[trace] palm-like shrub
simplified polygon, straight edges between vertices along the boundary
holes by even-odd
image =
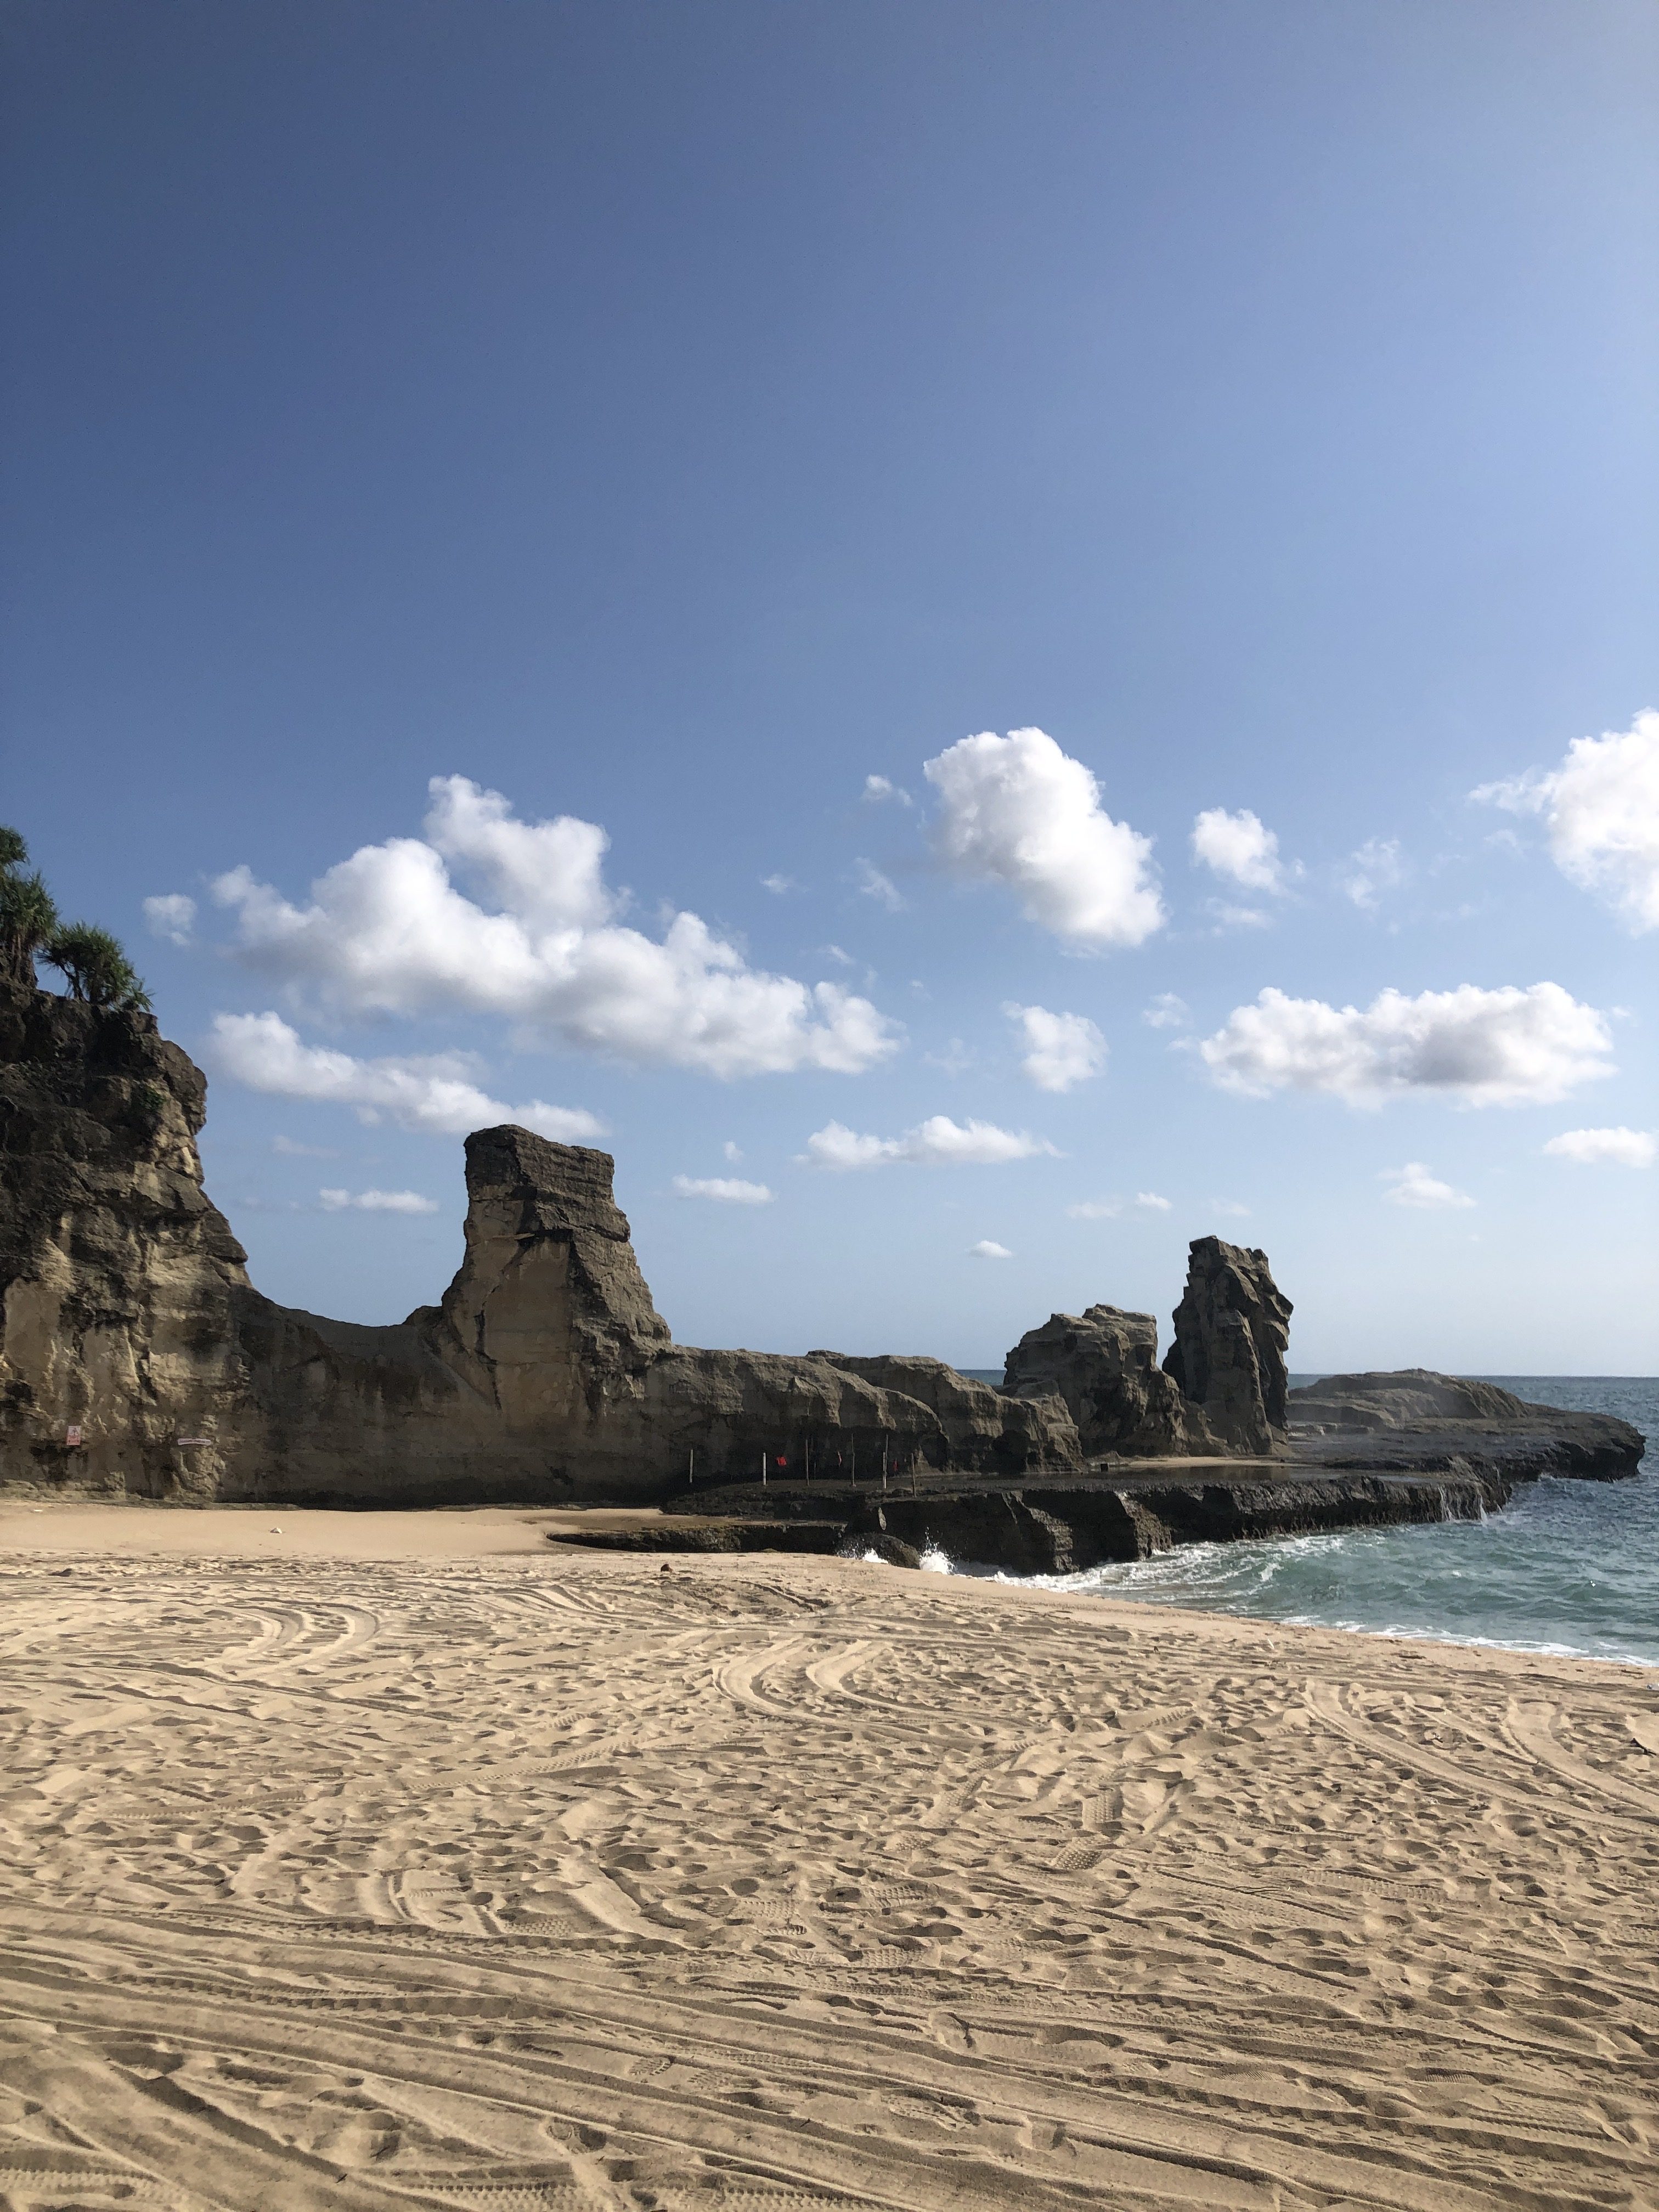
[[[61,927],[54,902],[40,874],[21,874],[15,864],[0,863],[0,974],[13,983],[33,988],[35,981],[34,959]],[[27,858],[27,849],[12,831],[21,858]]]
[[[108,932],[88,923],[62,924],[48,889],[39,873],[21,873],[28,857],[27,842],[15,828],[0,823],[0,980],[32,989],[38,988],[35,969],[37,956],[63,972],[72,997],[100,1008],[149,1011],[149,1002],[145,988],[118,940]]]
[[[43,946],[43,957],[64,974],[72,996],[100,1009],[149,1010],[149,1001],[143,983],[118,942],[111,933],[91,924],[76,923],[58,927]]]

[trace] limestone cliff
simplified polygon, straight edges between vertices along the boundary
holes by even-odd
[[[1001,1480],[1081,1470],[1091,1458],[1273,1451],[1284,1430],[1285,1303],[1261,1255],[1205,1239],[1195,1244],[1174,1350],[1160,1370],[1152,1320],[1097,1305],[1080,1318],[1056,1316],[1015,1347],[1000,1392],[927,1358],[702,1351],[674,1344],[639,1269],[606,1154],[500,1127],[467,1139],[465,1255],[442,1300],[387,1327],[363,1327],[276,1305],[248,1284],[243,1250],[204,1192],[195,1138],[204,1117],[205,1079],[144,1012],[100,1011],[25,988],[0,985],[0,1481],[179,1498],[398,1504],[654,1500],[714,1483],[947,1470]]]
[[[105,1011],[10,983],[0,987],[0,1460],[7,1479],[159,1494],[215,1494],[225,1469],[215,1438],[246,1401],[246,1376],[237,1346],[234,1304],[247,1291],[244,1251],[204,1193],[195,1139],[204,1118],[205,1079],[147,1014]]]
[[[204,1119],[204,1079],[143,1013],[101,1013],[32,990],[0,990],[0,1480],[152,1495],[368,1504],[659,1498],[690,1480],[757,1479],[763,1464],[780,1473],[951,1466],[1002,1475],[1079,1464],[1078,1435],[1063,1404],[1015,1404],[933,1362],[705,1351],[677,1346],[653,1306],[613,1194],[609,1156],[502,1127],[469,1138],[465,1259],[442,1300],[390,1327],[368,1328],[277,1306],[248,1285],[242,1249],[204,1195],[194,1138]]]

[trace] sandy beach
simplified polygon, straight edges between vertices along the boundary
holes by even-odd
[[[1659,1678],[1644,1670],[1258,1625],[827,1560],[757,1557],[672,1562],[558,1549],[556,1514],[193,1512],[16,1504],[0,1509],[5,1980],[0,2044],[0,2204],[44,2207],[603,2209],[907,2207],[1582,2208],[1659,2207]]]

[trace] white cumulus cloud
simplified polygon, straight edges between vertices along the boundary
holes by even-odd
[[[695,1178],[678,1174],[673,1179],[674,1190],[681,1198],[709,1200],[725,1203],[753,1206],[772,1203],[775,1194],[766,1185],[738,1178]]]
[[[195,900],[186,895],[178,893],[146,897],[143,902],[143,909],[150,934],[181,947],[191,943],[198,910]]]
[[[1659,1134],[1620,1126],[1613,1127],[1583,1128],[1565,1132],[1548,1140],[1542,1148],[1547,1155],[1565,1158],[1579,1164],[1611,1164],[1642,1169],[1652,1166],[1659,1157]]]
[[[1391,1187],[1383,1194],[1389,1202],[1404,1206],[1422,1209],[1457,1209],[1472,1207],[1476,1201],[1445,1182],[1435,1178],[1425,1163],[1409,1162],[1401,1168],[1382,1170],[1379,1179],[1389,1180]]]
[[[940,858],[963,877],[1004,883],[1019,895],[1026,916],[1074,944],[1091,947],[1139,945],[1162,925],[1164,916],[1151,861],[1151,840],[1106,814],[1094,775],[1040,729],[1028,727],[1000,738],[991,732],[966,738],[926,763],[923,770],[941,803],[933,840]]]
[[[337,1049],[308,1046],[277,1013],[267,1013],[216,1016],[212,1029],[211,1060],[221,1073],[247,1087],[269,1095],[324,1101],[351,1107],[367,1124],[384,1119],[424,1133],[465,1134],[483,1127],[514,1122],[556,1141],[580,1142],[604,1134],[604,1126],[591,1112],[533,1101],[514,1106],[490,1097],[476,1081],[477,1066],[469,1055],[457,1053],[422,1057],[359,1059]]]
[[[323,1188],[319,1194],[324,1211],[356,1210],[416,1215],[431,1214],[440,1211],[436,1201],[410,1190],[386,1191],[370,1189],[355,1194],[343,1188]]]
[[[1024,1133],[1014,1133],[976,1119],[958,1125],[949,1116],[939,1114],[892,1139],[858,1133],[835,1120],[808,1137],[802,1164],[836,1170],[864,1169],[895,1163],[927,1165],[997,1164],[1053,1152],[1053,1146]]]
[[[1190,838],[1194,860],[1248,890],[1279,893],[1285,888],[1285,875],[1275,833],[1268,830],[1252,810],[1244,809],[1234,813],[1220,807],[1201,811],[1195,818]]]
[[[1254,1004],[1236,1008],[1222,1028],[1199,1045],[1200,1054],[1217,1084],[1240,1095],[1261,1097],[1282,1089],[1329,1094],[1360,1106],[1407,1094],[1439,1094],[1469,1107],[1553,1103],[1583,1084],[1613,1073],[1607,1018],[1550,981],[1524,988],[1464,987],[1411,997],[1389,988],[1364,1009],[1295,998],[1268,987]]]
[[[1638,933],[1659,927],[1659,711],[1638,713],[1630,731],[1573,740],[1557,769],[1480,786],[1471,797],[1517,813],[1538,813],[1546,822],[1552,856],[1559,868],[1576,884],[1601,896]]]
[[[969,1248],[969,1255],[979,1259],[994,1261],[1006,1260],[1014,1256],[1010,1249],[991,1239],[981,1239]]]
[[[1097,1026],[1089,1018],[1070,1012],[1054,1013],[1042,1007],[1007,1002],[1002,1011],[1020,1027],[1026,1048],[1021,1064],[1025,1074],[1038,1088],[1062,1094],[1102,1072],[1109,1053],[1106,1041]]]
[[[726,1078],[811,1066],[852,1073],[867,1067],[896,1048],[895,1027],[867,1000],[828,981],[813,986],[749,968],[742,953],[690,911],[673,914],[659,940],[618,921],[620,902],[601,878],[606,835],[596,825],[564,817],[533,824],[517,821],[504,797],[453,775],[433,779],[424,839],[399,838],[363,848],[317,879],[308,903],[297,907],[240,866],[216,879],[214,896],[238,915],[238,952],[245,963],[339,1012],[410,1014],[450,1007],[511,1017],[526,1032],[639,1062],[667,1062]],[[478,891],[476,899],[455,887],[453,868]]]
[[[1136,1194],[1135,1202],[1136,1206],[1146,1211],[1166,1212],[1172,1210],[1172,1202],[1165,1197],[1152,1192],[1142,1192]]]

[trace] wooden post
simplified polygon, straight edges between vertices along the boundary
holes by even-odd
[[[761,1482],[763,1488],[766,1487],[768,1473],[767,1467],[767,1453],[763,1449],[760,1463]]]
[[[695,1448],[689,1448],[688,1481],[689,1486],[695,1486]]]

